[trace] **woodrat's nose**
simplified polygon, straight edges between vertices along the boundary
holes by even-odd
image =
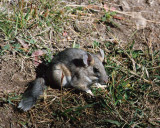
[[[100,84],[102,84],[102,85],[107,83],[108,81],[108,76],[104,77],[106,78],[101,79]]]

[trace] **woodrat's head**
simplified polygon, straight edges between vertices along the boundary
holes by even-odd
[[[88,53],[87,54],[83,56],[83,62],[86,68],[85,71],[88,76],[88,77],[94,82],[92,83],[97,82],[101,84],[106,84],[108,81],[108,75],[107,75],[104,67],[102,61],[103,63],[104,57],[104,52],[101,48],[99,54],[96,55]]]

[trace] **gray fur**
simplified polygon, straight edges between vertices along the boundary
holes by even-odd
[[[23,109],[25,111],[29,110],[36,102],[38,97],[43,94],[45,87],[45,82],[43,78],[39,78],[35,80],[33,84],[29,86],[23,95],[21,102],[19,104],[18,108]]]
[[[103,65],[102,62],[104,58],[104,54],[103,50],[100,49],[100,54],[97,55],[89,53],[83,50],[74,48],[68,48],[70,49],[66,49],[55,56],[52,61],[47,72],[47,79],[49,82],[51,87],[56,87],[54,86],[63,87],[67,87],[69,86],[86,92],[90,94],[91,95],[93,95],[90,89],[90,86],[95,83],[106,84],[107,80],[108,82],[108,77],[105,70]],[[38,78],[34,83],[32,87],[27,89],[27,90],[23,95],[23,97],[19,105],[19,108],[23,109],[25,111],[29,110],[36,102],[37,98],[43,93],[44,89],[45,83],[43,78]]]

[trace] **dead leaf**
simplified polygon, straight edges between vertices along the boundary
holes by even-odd
[[[38,56],[34,56],[33,59],[34,57],[33,61],[34,60],[33,62],[36,67],[40,64],[42,63],[42,62]]]
[[[123,20],[124,20],[124,17],[117,16],[113,16],[114,19]]]
[[[33,57],[33,62],[35,66],[37,66],[42,63],[42,62],[39,57],[40,56],[44,55],[45,54],[44,51],[40,50],[37,50],[33,52],[31,56]]]
[[[36,56],[40,56],[44,55],[44,52],[41,50],[37,50],[32,53],[32,57]]]
[[[63,34],[64,37],[68,35],[66,31],[64,31]]]

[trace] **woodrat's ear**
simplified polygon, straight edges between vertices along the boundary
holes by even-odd
[[[86,67],[89,66],[94,65],[94,60],[93,56],[89,53],[88,53],[84,55],[83,56],[83,62]]]
[[[99,54],[97,54],[97,56],[100,60],[102,63],[104,59],[104,51],[101,49],[99,49]]]

